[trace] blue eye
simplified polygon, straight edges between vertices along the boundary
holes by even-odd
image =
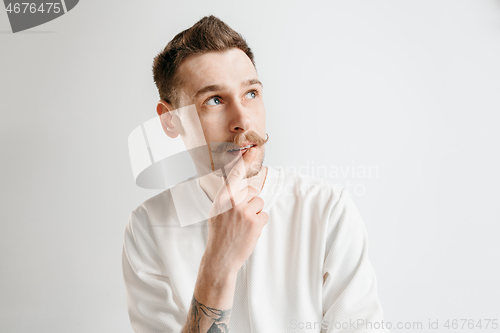
[[[214,97],[210,98],[207,102],[207,105],[218,105],[220,104],[220,100],[219,97]],[[215,102],[211,103],[209,102],[213,100],[213,101]]]
[[[256,93],[255,91],[252,91],[248,92],[246,96],[247,96],[251,95],[250,99],[252,99],[256,97]]]

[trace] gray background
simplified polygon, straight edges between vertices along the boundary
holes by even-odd
[[[379,293],[387,321],[399,322],[439,320],[441,326],[446,319],[499,319],[500,279],[499,259],[500,249],[499,161],[500,0],[470,0],[304,1],[93,1],[81,1],[71,12],[46,24],[18,34],[11,34],[6,12],[0,9],[0,157],[1,213],[0,252],[0,332],[130,332],[121,268],[121,253],[124,227],[131,209],[158,192],[135,187],[128,157],[127,137],[134,128],[153,117],[158,96],[151,74],[152,59],[174,35],[206,15],[215,14],[244,35],[254,51],[259,74],[264,84],[269,140],[265,164],[295,168],[311,174],[320,172],[320,167],[347,171],[330,181],[345,185],[357,185],[358,193],[351,192],[367,226],[370,243],[370,256],[378,278]],[[371,167],[377,168],[369,177],[353,176],[348,170]]]

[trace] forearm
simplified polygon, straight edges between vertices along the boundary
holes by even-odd
[[[229,324],[235,289],[237,271],[221,267],[208,259],[204,257],[201,262],[194,292],[188,315],[181,333],[196,333],[225,332],[229,332]]]

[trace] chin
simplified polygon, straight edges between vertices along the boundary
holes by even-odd
[[[247,170],[246,178],[250,178],[255,176],[261,171],[262,167],[262,162],[259,167],[257,168],[259,169],[251,169]]]
[[[257,160],[250,165],[247,165],[247,171],[246,178],[250,178],[256,176],[262,169],[264,158],[265,151],[262,151],[261,156],[258,157]]]

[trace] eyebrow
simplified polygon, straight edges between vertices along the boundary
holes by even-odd
[[[209,85],[204,87],[197,91],[193,98],[194,101],[196,99],[200,96],[208,92],[211,92],[225,90],[228,88],[226,86],[217,84],[213,84],[215,85]],[[242,81],[241,86],[242,87],[248,86],[256,84],[260,84],[263,89],[263,84],[257,79],[247,79],[249,80]]]

